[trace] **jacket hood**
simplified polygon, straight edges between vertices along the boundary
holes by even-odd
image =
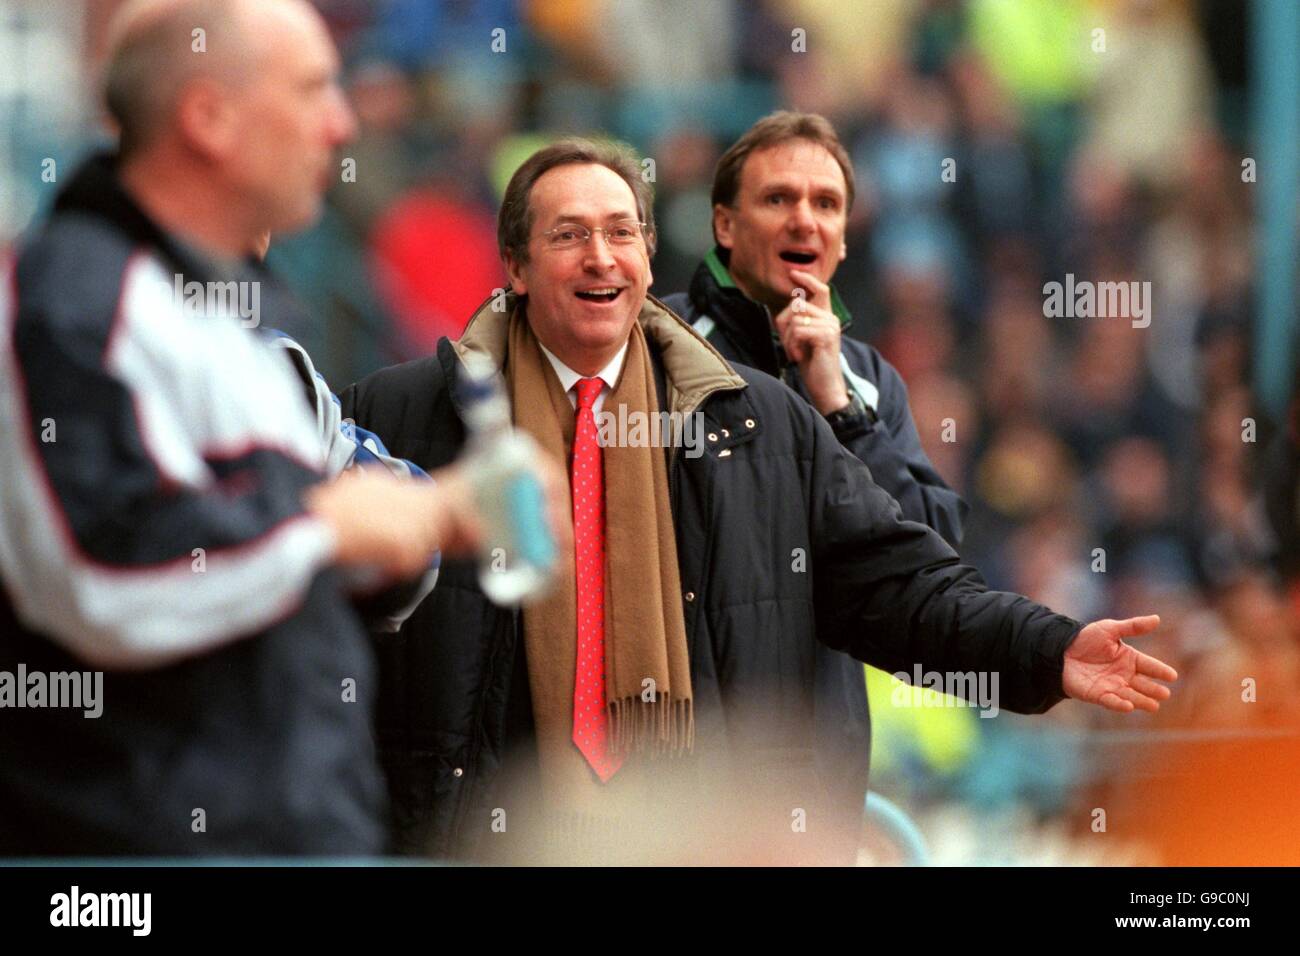
[[[707,340],[656,298],[648,294],[637,319],[650,342],[657,346],[662,358],[667,387],[669,410],[686,413],[694,410],[710,395],[718,391],[744,389],[746,382]],[[488,359],[493,369],[499,374],[505,362],[509,321],[515,310],[527,307],[513,292],[505,292],[503,301],[494,294],[479,307],[469,321],[461,337],[451,343],[460,364],[464,365],[471,354]]]

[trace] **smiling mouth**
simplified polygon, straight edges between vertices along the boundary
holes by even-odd
[[[607,288],[601,289],[579,291],[575,293],[576,296],[587,301],[606,303],[614,302],[621,294],[622,288]]]
[[[796,264],[807,265],[815,261],[817,257],[816,254],[807,252],[783,251],[778,256],[784,261]]]

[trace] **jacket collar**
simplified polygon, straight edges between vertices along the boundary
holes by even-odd
[[[91,155],[77,168],[68,184],[57,195],[53,207],[53,215],[79,213],[107,220],[139,241],[155,242],[164,237],[162,232],[148,217],[122,186],[118,171],[118,156],[113,151],[99,151]]]
[[[745,389],[746,383],[710,343],[653,296],[648,295],[637,319],[661,361],[665,375],[668,410],[685,413],[695,411],[710,395],[720,391]],[[469,321],[460,339],[450,342],[447,349],[440,349],[440,358],[453,383],[459,381],[458,370],[451,367],[464,364],[470,354],[487,358],[499,375],[506,362],[508,322],[516,310],[526,308],[526,303],[508,291],[500,298],[492,296],[479,307]],[[462,417],[464,409],[454,384],[451,390],[453,404]]]
[[[734,289],[745,301],[755,305],[739,289],[729,271],[729,250],[715,245],[706,255],[701,265],[721,289]],[[836,288],[831,284],[830,292],[832,312],[839,319],[842,328],[846,328],[852,324],[852,317]]]
[[[707,253],[694,273],[688,293],[691,302],[698,314],[709,316],[731,341],[737,345],[747,362],[771,374],[777,375],[784,361],[773,327],[770,310],[765,306],[748,298],[736,284],[729,271],[729,250],[716,246]],[[844,330],[851,325],[851,316],[836,288],[831,286],[831,307]]]
[[[68,184],[55,199],[52,212],[53,216],[77,214],[104,220],[134,244],[151,248],[170,266],[187,277],[199,280],[215,278],[218,270],[216,262],[172,236],[151,219],[123,187],[118,172],[119,159],[114,151],[101,151],[91,155],[76,171]]]

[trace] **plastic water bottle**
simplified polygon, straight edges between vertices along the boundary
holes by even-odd
[[[479,580],[485,594],[498,605],[514,605],[542,593],[552,581],[558,556],[556,543],[548,522],[545,490],[535,467],[542,453],[531,437],[512,428],[509,402],[493,369],[477,361],[468,366],[469,374],[461,392],[465,400],[465,418],[470,431],[465,463],[486,532],[480,560]]]

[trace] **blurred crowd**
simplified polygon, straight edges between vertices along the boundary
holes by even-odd
[[[313,308],[320,324],[294,331],[336,389],[383,365],[428,353],[503,282],[494,215],[505,182],[523,155],[557,133],[607,134],[631,142],[654,177],[660,233],[653,293],[680,292],[711,243],[709,192],[716,157],[759,116],[780,107],[821,112],[833,120],[855,163],[859,192],[836,285],[855,319],[848,334],[873,342],[905,377],[922,443],[943,477],[971,503],[962,555],[996,588],[1018,591],[1082,620],[1159,612],[1165,623],[1150,647],[1183,674],[1173,700],[1142,726],[1165,731],[1159,759],[1178,761],[1211,741],[1295,729],[1300,690],[1300,616],[1279,575],[1256,470],[1278,424],[1262,416],[1251,390],[1254,184],[1245,180],[1246,3],[1172,0],[318,0],[346,56],[346,85],[359,120],[354,176],[335,185],[325,220],[305,235],[275,239],[269,260]],[[1163,777],[1149,742],[1097,709],[1058,707],[1048,721],[981,720],[968,708],[893,709],[888,676],[873,675],[874,788],[904,802],[955,862],[1158,858],[1124,808]],[[1043,285],[1070,275],[1095,281],[1150,281],[1152,321],[1045,317]],[[83,71],[91,70],[111,3],[92,3],[82,24]],[[1092,807],[1110,807],[1111,830],[1127,842],[1097,843]],[[30,155],[52,148],[38,136],[14,144]],[[86,112],[73,139],[90,142],[93,114]]]

